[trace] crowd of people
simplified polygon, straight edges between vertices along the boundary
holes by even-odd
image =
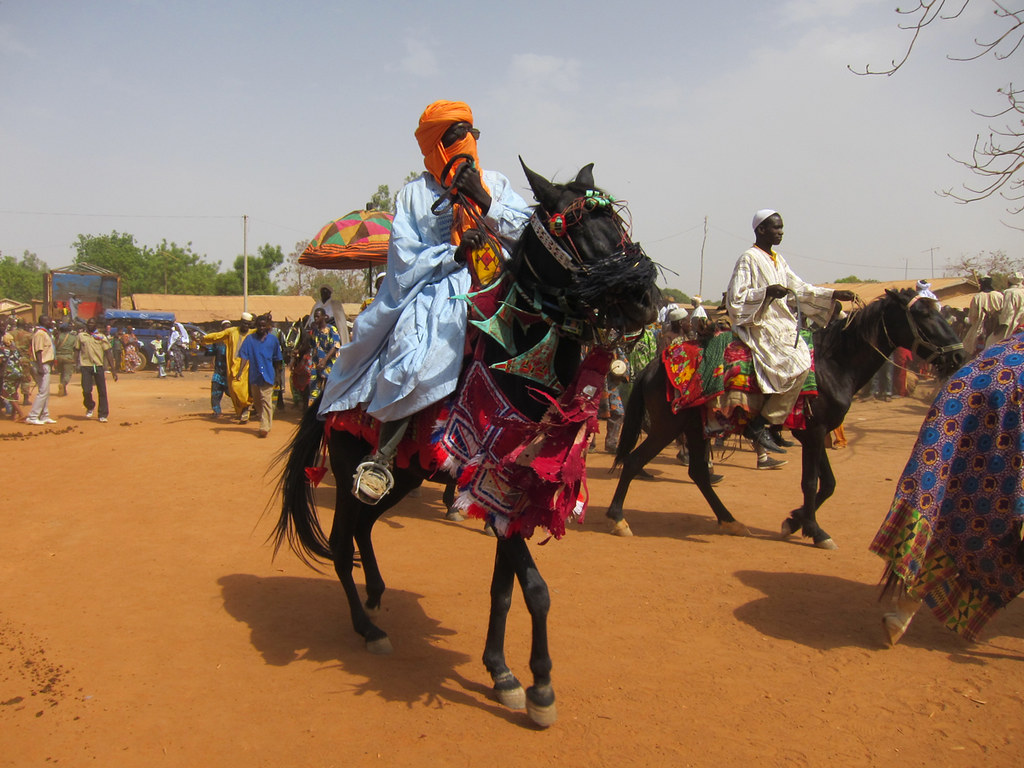
[[[390,467],[411,415],[454,391],[461,367],[467,321],[465,307],[456,300],[472,286],[466,265],[490,246],[484,228],[495,231],[503,247],[524,230],[531,210],[500,173],[480,170],[472,112],[462,102],[434,102],[423,112],[416,134],[427,171],[406,185],[399,195],[386,272],[376,297],[355,322],[351,340],[346,315],[325,286],[306,321],[283,331],[274,327],[270,314],[242,317],[196,339],[179,322],[153,347],[158,376],[184,376],[190,346],[200,344],[212,349],[211,413],[220,418],[224,393],[229,397],[236,422],[246,424],[255,413],[260,438],[270,434],[275,406],[283,408],[286,370],[294,399],[306,409],[319,401],[320,415],[361,407],[381,424],[378,445],[358,468],[353,491],[366,503],[375,503],[392,489]],[[965,317],[947,308],[946,315],[961,330],[968,364],[952,378],[932,405],[888,516],[871,548],[884,558],[898,598],[884,625],[892,643],[899,641],[922,602],[966,637],[974,637],[993,612],[1024,589],[1021,531],[1024,463],[1006,457],[1024,447],[1020,387],[1024,379],[1024,279],[1014,272],[1005,291],[994,291],[992,278],[985,275]],[[738,258],[723,299],[730,331],[749,348],[759,395],[744,424],[744,435],[756,449],[758,468],[778,468],[789,444],[781,432],[812,368],[812,353],[799,332],[809,324],[824,325],[857,297],[850,291],[816,287],[796,275],[776,248],[783,238],[783,219],[775,209],[761,209],[753,217],[754,244]],[[29,425],[55,424],[48,407],[52,373],[63,396],[75,371],[80,372],[86,415],[106,422],[110,411],[105,374],[134,373],[141,361],[141,346],[131,330],[103,333],[93,319],[82,329],[60,328],[45,314],[34,327],[0,320],[0,394],[5,412]],[[615,452],[630,380],[676,338],[699,339],[716,329],[698,296],[689,309],[667,303],[661,317],[611,363],[600,412],[608,423],[604,448]],[[885,400],[908,391],[909,351],[897,349],[868,387],[868,395]],[[461,203],[439,218],[428,214],[442,193],[459,195]],[[448,185],[443,172],[456,157],[469,157]],[[938,302],[927,281],[918,282],[917,296]],[[941,460],[948,468],[943,476],[924,466]],[[948,531],[989,531],[964,540]],[[988,396],[970,399],[970,392],[981,388]],[[833,445],[846,443],[841,433],[833,436]]]
[[[253,414],[259,421],[258,436],[265,437],[271,429],[274,411],[285,407],[285,393],[290,383],[293,402],[305,409],[320,393],[342,345],[349,341],[349,323],[340,302],[333,300],[331,288],[324,286],[308,317],[276,328],[269,313],[256,317],[245,311],[237,321],[222,321],[218,330],[202,334],[175,321],[165,335],[152,340],[152,351],[148,356],[133,327],[101,327],[97,319],[58,325],[45,314],[34,325],[13,317],[0,317],[0,414],[32,426],[56,423],[48,408],[51,387],[59,398],[69,395],[76,375],[80,380],[86,417],[107,422],[110,410],[107,382],[125,374],[136,374],[146,363],[155,367],[155,378],[184,377],[187,371],[197,371],[201,360],[210,360],[211,415],[221,417],[223,396],[227,393],[235,421],[245,425]]]
[[[49,402],[54,374],[60,396],[66,396],[74,373],[79,371],[86,418],[97,416],[99,422],[106,422],[110,413],[106,384],[107,371],[116,382],[119,373],[114,363],[110,338],[100,330],[96,319],[90,319],[82,326],[74,329],[64,326],[57,330],[51,316],[43,314],[32,329],[27,323],[9,318],[0,319],[0,401],[5,415],[29,425],[40,426],[57,423],[50,413]]]

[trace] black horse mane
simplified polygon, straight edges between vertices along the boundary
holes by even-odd
[[[885,309],[893,300],[889,293],[885,293],[861,308],[853,310],[848,316],[834,319],[823,329],[816,334],[814,341],[817,354],[827,355],[835,359],[843,359],[844,352],[848,352],[853,346],[868,343],[877,347],[880,343],[880,326]],[[905,288],[898,291],[899,295],[909,301],[917,294],[912,288]]]
[[[563,301],[559,308],[563,313],[568,307],[570,317],[596,319],[603,328],[614,328],[624,334],[624,315],[619,307],[607,304],[608,296],[615,295],[618,306],[642,305],[656,279],[657,267],[646,255],[640,245],[632,242],[629,236],[629,222],[616,208],[610,208],[607,215],[619,218],[622,235],[622,247],[619,251],[596,262],[588,263],[570,272],[568,285],[562,287]],[[556,286],[540,284],[526,264],[527,249],[533,239],[525,232],[513,248],[507,268],[513,278],[525,287],[538,286],[543,294]],[[558,186],[582,199],[590,192],[595,192],[600,196],[611,199],[605,190],[574,179]],[[546,222],[551,213],[538,204],[532,207],[533,215],[541,215]]]

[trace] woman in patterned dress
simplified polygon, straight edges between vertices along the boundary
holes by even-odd
[[[948,380],[933,402],[897,488],[891,509],[869,548],[886,561],[886,589],[893,594],[893,609],[882,618],[891,645],[899,642],[922,603],[949,628],[972,642],[992,616],[1024,590],[1024,545],[1021,538],[1024,519],[1024,428],[1021,409],[1024,404],[1024,333],[1019,333],[983,351]]]
[[[10,406],[12,420],[17,421],[24,419],[24,414],[19,405],[19,390],[24,377],[20,353],[13,341],[13,337],[8,334],[5,323],[0,320],[0,402],[5,413]]]
[[[122,335],[121,339],[123,346],[123,355],[125,372],[131,374],[136,372],[142,362],[139,351],[139,345],[138,340],[134,333],[134,329],[130,328]]]

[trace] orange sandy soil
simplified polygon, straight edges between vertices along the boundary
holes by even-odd
[[[821,765],[1020,766],[1024,761],[1024,603],[1017,601],[990,624],[983,642],[969,645],[923,613],[894,650],[884,644],[877,598],[882,562],[865,549],[884,515],[926,409],[921,401],[857,402],[847,422],[849,449],[830,452],[840,487],[819,518],[841,548],[830,553],[774,534],[799,497],[799,461],[773,472],[755,471],[753,453],[741,450],[719,465],[722,498],[754,533],[749,539],[720,535],[701,497],[668,450],[650,466],[658,479],[634,484],[626,505],[635,538],[611,537],[603,515],[615,483],[606,453],[591,455],[592,505],[585,522],[560,541],[531,547],[552,592],[550,628],[559,721],[544,732],[494,701],[482,662],[493,546],[478,521],[446,522],[438,486],[426,486],[378,524],[375,539],[388,587],[380,620],[396,648],[388,658],[369,655],[352,629],[336,578],[307,569],[288,551],[273,559],[265,541],[276,518],[269,460],[291,437],[297,412],[288,409],[265,441],[255,429],[208,417],[208,372],[175,379],[140,373],[111,384],[112,414],[108,424],[85,419],[77,383],[69,396],[50,400],[58,424],[46,428],[0,422],[3,467],[0,506],[0,766],[210,766],[640,766]],[[527,683],[529,620],[517,591],[507,635],[510,666]],[[327,510],[334,489],[320,487],[321,508]]]

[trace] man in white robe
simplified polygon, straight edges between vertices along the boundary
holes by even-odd
[[[1007,277],[1009,286],[1003,293],[1003,304],[999,318],[999,329],[1002,339],[1009,338],[1024,322],[1024,285],[1022,285],[1022,276],[1020,272],[1015,272]]]
[[[316,302],[310,312],[306,325],[306,330],[312,330],[314,326],[314,316],[318,308],[324,309],[328,321],[336,326],[340,336],[342,345],[346,344],[350,341],[348,320],[341,302],[332,298],[333,291],[329,286],[325,285],[320,288],[320,300]]]
[[[727,309],[734,333],[750,348],[755,375],[765,399],[761,412],[754,417],[748,426],[746,434],[755,444],[774,452],[783,452],[769,431],[769,426],[781,426],[794,406],[811,366],[810,351],[798,333],[798,321],[794,306],[803,317],[823,325],[827,323],[837,301],[849,301],[856,297],[852,291],[820,288],[805,282],[792,272],[783,257],[773,250],[783,238],[783,220],[775,210],[761,209],[754,216],[755,245],[741,255],[735,266],[726,294]]]
[[[991,276],[985,275],[979,279],[980,292],[972,297],[968,313],[968,327],[963,341],[965,354],[970,358],[1002,338],[998,331],[999,319],[1003,304],[1003,294],[993,289]]]

